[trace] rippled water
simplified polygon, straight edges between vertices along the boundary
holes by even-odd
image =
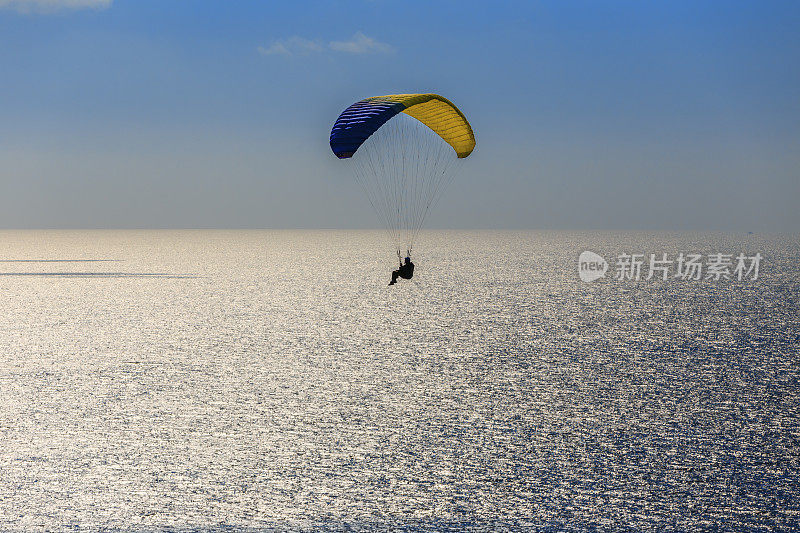
[[[411,531],[629,528],[651,530],[800,528],[800,295],[800,239],[796,236],[643,233],[429,232],[420,238],[414,279],[386,288],[393,262],[380,233],[364,232],[1,232],[0,241],[0,530],[362,530],[396,528]],[[618,253],[759,252],[765,257],[758,281],[579,281],[576,256],[588,248],[611,258]]]

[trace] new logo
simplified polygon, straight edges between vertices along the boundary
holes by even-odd
[[[578,261],[578,271],[580,279],[585,282],[590,282],[605,277],[605,274],[608,269],[608,264],[602,256],[590,251],[585,251],[580,254]]]

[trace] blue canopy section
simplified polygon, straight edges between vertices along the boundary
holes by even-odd
[[[377,101],[369,98],[350,105],[339,117],[334,124],[330,136],[331,149],[338,158],[342,159],[351,157],[363,143],[369,137],[391,118],[406,109],[405,104],[397,102]]]

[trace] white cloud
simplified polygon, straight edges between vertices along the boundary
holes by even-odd
[[[326,47],[318,40],[311,40],[296,36],[281,40],[277,40],[267,47],[261,46],[257,47],[257,51],[263,55],[282,55],[287,56],[306,55],[330,51],[354,54],[389,53],[394,51],[393,47],[365,35],[358,31],[349,41],[331,41]]]
[[[323,47],[319,42],[302,38],[303,37],[293,36],[288,39],[275,41],[268,47],[259,46],[257,49],[260,54],[265,55],[305,55],[323,51]]]
[[[381,53],[389,53],[394,50],[390,45],[383,43],[365,35],[361,32],[356,32],[350,40],[346,41],[334,41],[329,43],[329,48],[335,51],[356,54]]]
[[[51,13],[64,10],[93,9],[104,9],[110,7],[112,0],[0,0],[0,9],[6,8],[15,10],[21,13]]]

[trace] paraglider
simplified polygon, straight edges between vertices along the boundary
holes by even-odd
[[[392,285],[396,283],[398,277],[405,279],[410,279],[413,277],[414,265],[411,261],[409,256],[406,256],[405,263],[401,263],[399,269],[392,272],[392,278],[389,285]]]
[[[454,176],[458,161],[470,155],[475,147],[474,133],[464,114],[448,99],[433,93],[420,94],[398,94],[372,97],[356,102],[343,111],[334,124],[330,136],[330,148],[338,158],[352,161],[356,180],[364,190],[369,201],[385,227],[399,259],[406,250],[406,263],[400,262],[400,268],[392,273],[392,286],[398,278],[411,279],[414,267],[410,257],[417,236],[428,214]]]

